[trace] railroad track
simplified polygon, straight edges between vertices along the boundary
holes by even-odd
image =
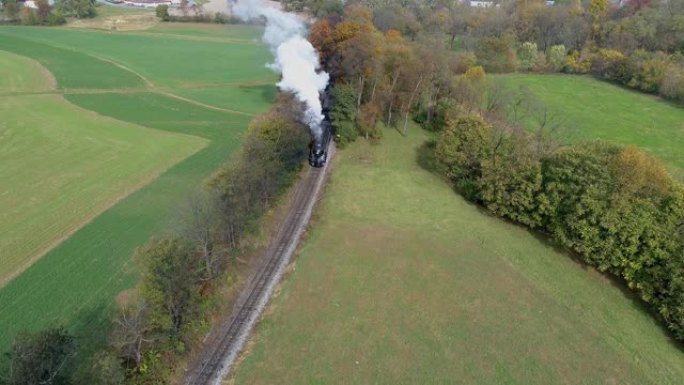
[[[218,335],[213,336],[216,342],[210,343],[201,361],[189,372],[184,381],[184,385],[219,385],[228,374],[241,350],[248,336],[269,300],[271,294],[295,250],[308,221],[322,186],[328,165],[320,169],[309,167],[296,190],[293,203],[280,229],[263,258],[262,262],[238,300],[229,319],[218,330]],[[335,145],[330,145],[328,160],[332,158]]]

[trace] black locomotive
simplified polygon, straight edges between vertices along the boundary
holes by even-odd
[[[327,160],[327,151],[330,140],[332,136],[330,122],[325,119],[321,125],[322,134],[318,137],[314,137],[310,143],[309,164],[313,167],[323,167]]]
[[[310,166],[318,168],[323,167],[327,161],[327,152],[330,141],[332,138],[332,131],[333,129],[330,120],[330,112],[332,105],[330,89],[328,88],[321,94],[322,112],[324,116],[324,120],[321,124],[321,136],[314,136],[309,146],[310,147],[309,158],[308,158]]]

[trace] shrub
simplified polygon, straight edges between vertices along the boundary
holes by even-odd
[[[53,26],[62,25],[66,23],[66,20],[60,13],[52,12],[50,14],[49,12],[47,19],[47,23],[49,26]]]
[[[592,67],[592,59],[591,55],[586,49],[581,52],[575,50],[571,54],[566,57],[566,61],[565,66],[569,71],[573,73],[584,74],[588,73]]]
[[[620,51],[607,49],[600,49],[597,53],[593,55],[591,63],[591,71],[597,76],[611,80],[619,80],[624,78],[622,70],[625,64],[626,59],[624,54]]]
[[[479,82],[477,81],[483,81],[485,78],[486,74],[484,68],[481,66],[476,66],[469,68],[465,73],[465,77],[467,80]]]
[[[533,68],[537,64],[538,54],[537,44],[532,42],[525,42],[519,47],[518,52],[518,60],[520,67],[525,70],[529,70]]]
[[[566,53],[567,51],[564,45],[555,45],[550,48],[547,56],[548,62],[551,68],[555,71],[562,71],[566,64]]]
[[[459,74],[463,74],[470,68],[476,65],[477,61],[477,58],[473,52],[461,52],[456,55],[453,60],[451,64],[451,68],[454,73]]]
[[[670,64],[667,68],[660,85],[660,94],[667,98],[680,102],[684,102],[684,67],[678,64]]]

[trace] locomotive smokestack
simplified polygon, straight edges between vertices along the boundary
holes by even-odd
[[[324,118],[319,93],[325,89],[329,80],[329,75],[320,69],[320,61],[319,56],[315,49],[305,37],[306,30],[303,22],[295,16],[267,6],[258,0],[238,0],[233,9],[234,14],[245,22],[262,17],[266,19],[266,28],[262,39],[268,44],[275,57],[275,61],[267,66],[273,70],[282,74],[282,79],[277,85],[280,90],[294,94],[298,100],[306,104],[302,119],[315,137],[321,137],[321,124]]]

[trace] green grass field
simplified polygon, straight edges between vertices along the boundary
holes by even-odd
[[[73,109],[82,108],[98,113],[85,112],[104,121],[118,120],[122,126],[142,126],[161,131],[165,136],[192,135],[207,146],[165,171],[161,176],[108,209],[47,254],[0,290],[0,351],[5,351],[16,332],[62,324],[76,332],[82,344],[93,346],[104,342],[104,332],[109,324],[109,313],[117,294],[135,285],[139,266],[130,258],[135,249],[154,235],[164,231],[177,208],[195,188],[238,148],[253,112],[266,110],[275,93],[266,86],[275,76],[263,65],[269,60],[267,49],[253,42],[243,44],[181,38],[185,31],[177,32],[175,37],[166,37],[159,33],[99,32],[81,29],[0,27],[0,49],[35,59],[51,71],[57,82],[56,89],[48,93],[53,96],[63,95]],[[246,101],[234,96],[225,97],[224,102],[215,102],[222,110],[206,107],[204,101],[181,95],[181,91],[207,89],[209,95],[218,87],[236,96],[249,91],[252,83],[259,93]],[[248,35],[258,37],[258,31],[250,26],[246,32],[232,25],[223,36],[227,42],[234,30],[239,40]],[[201,36],[204,25],[184,25],[189,30],[197,30]],[[217,33],[216,26],[209,24],[207,34]],[[240,99],[241,105],[228,105],[231,98]],[[177,151],[168,148],[170,157],[178,156]],[[242,85],[242,78],[251,83]]]
[[[50,54],[59,57],[66,51],[74,55],[88,55],[92,60],[108,59],[134,72],[122,71],[130,77],[137,73],[157,85],[166,87],[187,86],[209,86],[219,84],[247,83],[271,79],[275,81],[276,75],[265,68],[265,64],[272,60],[268,49],[257,41],[258,34],[254,28],[249,28],[254,39],[244,39],[242,33],[238,34],[239,38],[231,39],[227,33],[223,40],[199,36],[178,32],[179,36],[153,33],[154,30],[116,33],[63,28],[46,29],[40,28],[4,27],[0,34],[5,38],[0,40],[0,49],[14,50],[5,46],[23,45],[26,40],[32,45],[44,45]],[[72,82],[85,82],[78,76],[73,79],[68,77],[69,83],[60,84],[64,87],[83,87]],[[114,84],[129,85],[127,80],[121,79],[121,69],[116,71]],[[62,53],[56,54],[51,51],[62,48]],[[68,63],[79,62],[68,57]],[[37,48],[30,48],[36,52]]]
[[[31,263],[41,253],[136,186],[152,179],[166,169],[204,146],[207,142],[197,137],[171,134],[106,118],[68,103],[62,95],[42,95],[0,96],[0,116],[4,117],[0,129],[0,180],[8,182],[0,192],[0,248],[2,255],[0,266],[0,284],[5,282]],[[10,65],[0,67],[0,78],[12,80],[10,90],[38,90],[50,80],[41,75],[41,69],[30,66],[34,63],[0,50],[0,62],[6,63],[11,57],[15,61]],[[15,79],[27,79],[23,86]],[[6,91],[0,85],[0,92]]]
[[[634,298],[591,269],[583,267],[526,230],[485,214],[453,192],[446,182],[421,168],[417,161],[427,135],[414,128],[406,139],[389,130],[378,146],[361,140],[339,153],[328,188],[294,269],[256,332],[254,345],[236,372],[235,384],[602,384],[680,384],[684,375],[684,354]]]
[[[44,92],[49,91],[54,88],[54,79],[50,73],[36,61],[4,51],[0,51],[0,94],[40,92]]]
[[[579,142],[598,138],[623,144],[632,144],[638,146],[667,163],[676,176],[684,177],[684,108],[667,103],[653,96],[627,90],[621,87],[586,76],[560,75],[506,75],[502,77],[513,87],[525,86],[538,96],[542,102],[561,117],[563,129],[555,133],[561,140],[568,142]]]

